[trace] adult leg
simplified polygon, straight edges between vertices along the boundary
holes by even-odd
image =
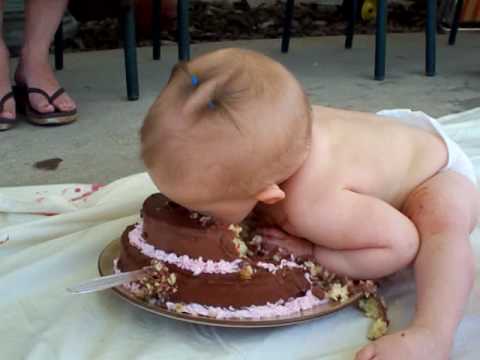
[[[9,52],[7,47],[2,37],[0,35],[0,98],[11,91],[10,75],[9,64]],[[11,119],[15,118],[15,103],[13,97],[11,99],[5,102],[3,109],[0,113],[0,117]],[[0,0],[0,32],[3,33],[3,16],[4,6],[5,0]]]
[[[21,54],[19,65],[16,72],[15,79],[19,83],[42,89],[51,95],[60,87],[49,62],[49,48],[67,6],[68,0],[27,0],[25,10],[25,30],[24,43]],[[50,112],[55,110],[45,97],[39,94],[29,94],[29,98],[33,108],[38,111],[43,113]],[[62,111],[69,111],[75,109],[76,106],[74,102],[67,94],[63,94],[54,101],[55,105]]]

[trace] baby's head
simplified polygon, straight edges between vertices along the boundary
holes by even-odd
[[[251,51],[239,49],[224,49],[201,56],[187,63],[181,63],[174,67],[168,83],[150,109],[141,130],[142,157],[152,179],[162,193],[174,201],[186,207],[215,217],[227,223],[239,222],[251,211],[258,201],[273,203],[283,199],[285,195],[278,185],[293,175],[304,161],[308,153],[311,130],[311,107],[300,84],[282,65],[265,56]]]

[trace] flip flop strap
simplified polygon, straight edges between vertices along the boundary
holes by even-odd
[[[0,117],[0,124],[3,125],[12,125],[16,123],[17,119],[13,118],[6,118]]]
[[[28,94],[32,93],[36,93],[41,95],[45,97],[51,105],[57,108],[55,104],[53,102],[60,96],[65,93],[65,89],[61,87],[57,90],[51,95],[50,95],[42,89],[33,87],[30,87],[26,89]]]
[[[65,89],[61,87],[58,90],[53,93],[50,97],[50,101],[52,104],[53,106],[53,102],[60,96],[65,93]]]
[[[13,91],[11,91],[6,94],[0,99],[0,112],[3,112],[4,110],[4,106],[6,102],[7,101],[12,98],[14,97],[14,95]]]

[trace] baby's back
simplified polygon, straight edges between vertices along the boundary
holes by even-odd
[[[321,122],[328,122],[328,132],[329,154],[327,162],[319,161],[310,166],[318,167],[314,173],[323,178],[328,177],[333,187],[340,185],[351,190],[379,198],[398,208],[402,205],[406,197],[417,186],[440,170],[447,163],[447,151],[446,146],[440,137],[429,131],[406,125],[397,119],[366,113],[318,107],[314,107],[314,132],[324,131]],[[314,157],[320,158],[324,155],[321,150]]]

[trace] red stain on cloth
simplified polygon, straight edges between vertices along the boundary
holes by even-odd
[[[75,198],[72,198],[71,201],[77,201],[83,199],[85,202],[87,198],[96,192],[100,189],[106,185],[95,183],[93,184],[91,184],[91,189],[83,194]],[[75,190],[76,193],[78,188],[76,189]]]

